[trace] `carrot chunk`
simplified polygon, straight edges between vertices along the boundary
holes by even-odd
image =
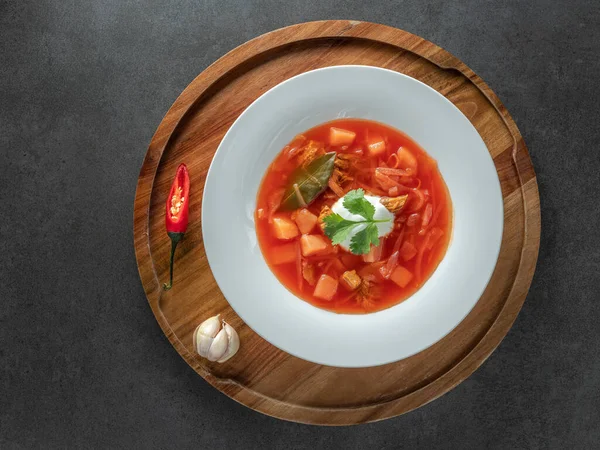
[[[324,237],[319,235],[305,235],[307,234],[301,236],[300,241],[303,256],[307,257],[313,255],[321,253],[325,251],[329,248],[328,244]]]
[[[278,246],[273,249],[271,260],[276,265],[284,264],[294,262],[296,259],[296,251],[297,244],[294,242]]]
[[[315,288],[313,295],[318,298],[328,301],[330,301],[333,297],[337,291],[338,285],[338,281],[330,276],[323,273],[319,279]]]
[[[391,274],[390,279],[402,288],[406,287],[409,284],[413,277],[413,274],[405,268],[401,266],[397,266]]]
[[[287,240],[291,239],[299,235],[299,230],[295,223],[291,220],[285,217],[273,217],[272,225],[274,234],[278,239]]]
[[[354,132],[335,127],[331,127],[329,135],[329,142],[331,146],[338,146],[349,145],[353,143],[357,134]]]
[[[305,208],[295,211],[293,217],[299,229],[301,234],[308,234],[313,229],[317,222],[318,217]]]

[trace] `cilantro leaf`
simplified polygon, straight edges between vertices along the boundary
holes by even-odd
[[[348,192],[344,198],[343,205],[350,213],[360,215],[368,221],[372,221],[374,217],[375,212],[375,208],[369,201],[364,198],[364,189],[358,189]]]
[[[324,218],[325,228],[325,233],[332,241],[332,245],[337,245],[344,241],[348,236],[353,229],[358,225],[358,223],[344,219],[338,214],[331,214]]]

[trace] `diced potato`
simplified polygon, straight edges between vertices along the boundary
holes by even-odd
[[[368,151],[371,156],[378,156],[383,154],[386,150],[386,145],[384,140],[381,136],[377,135],[371,135],[366,143]]]
[[[296,211],[293,217],[299,229],[302,234],[306,234],[310,233],[318,221],[318,217],[305,208]]]
[[[325,251],[331,247],[323,236],[317,235],[305,235],[307,234],[301,236],[300,240],[301,248],[303,256],[307,257],[313,255],[321,253]]]
[[[417,250],[415,246],[411,243],[407,241],[405,241],[400,249],[400,254],[401,258],[405,261],[408,261],[415,257],[417,253]]]
[[[328,301],[332,299],[336,292],[338,287],[338,281],[328,275],[323,274],[319,279],[315,288],[313,295],[318,298]]]
[[[273,249],[272,256],[272,263],[276,265],[290,263],[296,261],[297,255],[297,243],[293,242],[291,243],[283,244]]]
[[[363,255],[363,261],[366,262],[371,263],[376,262],[380,260],[383,248],[383,237],[380,241],[380,245],[378,246],[371,245],[371,247],[369,253]]]
[[[299,235],[299,231],[297,226],[292,220],[285,217],[274,217],[272,223],[273,231],[275,235],[278,239],[287,240],[292,239]]]
[[[417,164],[417,160],[413,154],[410,151],[403,147],[400,147],[397,152],[398,160],[398,168],[405,169],[411,169],[411,175],[417,175],[418,166]]]
[[[350,271],[345,271],[341,277],[341,281],[344,286],[349,290],[354,290],[359,287],[361,283],[361,277],[357,274],[355,270]]]
[[[353,143],[355,139],[356,135],[354,132],[334,127],[330,127],[329,142],[331,146],[338,146],[349,145]]]
[[[395,270],[391,273],[390,279],[402,288],[406,287],[409,284],[413,277],[413,274],[405,268],[401,266],[397,266]]]

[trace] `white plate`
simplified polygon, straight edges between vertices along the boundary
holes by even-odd
[[[484,142],[466,117],[447,99],[423,83],[396,72],[368,66],[336,66],[304,73],[282,83],[265,93],[244,111],[226,134],[215,155],[208,173],[203,199],[202,220],[204,243],[208,261],[219,287],[234,310],[255,332],[277,347],[295,356],[320,364],[345,367],[365,367],[393,362],[410,356],[434,344],[458,325],[476,304],[492,275],[499,253],[503,228],[503,202],[496,170]],[[285,145],[297,134],[326,121],[345,117],[362,118],[381,122],[405,132],[437,160],[452,197],[454,215],[453,236],[445,258],[431,277],[419,291],[403,302],[389,309],[366,315],[342,315],[319,309],[293,295],[275,277],[264,260],[255,235],[254,216],[258,187],[268,166]]]

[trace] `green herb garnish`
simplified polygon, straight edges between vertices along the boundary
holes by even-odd
[[[343,205],[350,213],[358,215],[365,219],[360,221],[348,220],[335,213],[330,214],[324,218],[325,228],[325,233],[331,240],[333,245],[339,244],[345,240],[357,226],[364,224],[367,225],[352,237],[350,248],[351,252],[358,255],[369,253],[371,244],[375,246],[379,245],[378,230],[376,224],[390,221],[390,219],[380,220],[374,220],[375,208],[365,197],[363,188],[348,192],[344,197]]]

